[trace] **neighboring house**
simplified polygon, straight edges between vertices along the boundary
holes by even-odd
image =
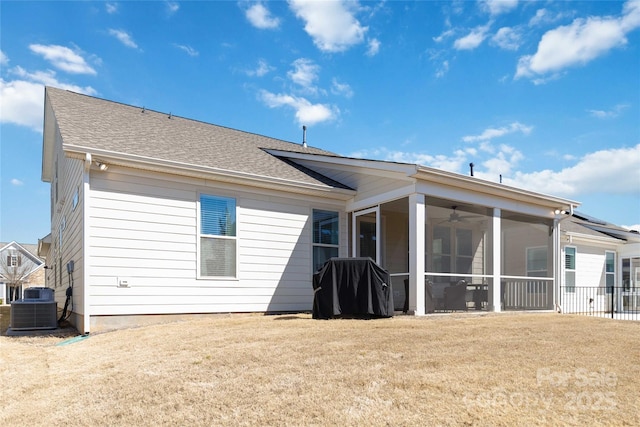
[[[21,299],[25,288],[45,286],[44,261],[37,256],[37,245],[29,244],[21,244],[14,241],[8,243],[0,243],[0,298],[3,304],[8,304],[17,299]]]
[[[419,165],[349,158],[297,144],[48,87],[45,91],[42,180],[51,183],[51,233],[39,246],[47,261],[47,285],[55,289],[59,308],[64,303],[67,287],[73,287],[70,320],[82,333],[142,322],[160,316],[196,313],[278,312],[312,310],[312,273],[330,257],[370,257],[391,273],[395,305],[415,314],[464,307],[479,310],[554,309],[561,274],[559,221],[576,208],[577,202]]]
[[[588,310],[594,312],[610,312],[613,304],[613,311],[619,313],[640,311],[640,233],[628,230],[575,211],[572,216],[561,222],[561,248],[563,263],[563,272],[560,286],[559,305],[563,312],[583,312]]]

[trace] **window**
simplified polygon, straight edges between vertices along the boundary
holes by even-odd
[[[458,228],[456,231],[456,238],[455,245],[456,249],[455,272],[457,273],[470,274],[472,270],[473,253],[472,230]]]
[[[547,277],[548,270],[547,269],[547,246],[542,246],[540,247],[532,247],[526,248],[527,263],[526,264],[527,272],[527,276],[536,277]]]
[[[22,264],[22,257],[23,256],[16,252],[11,251],[13,252],[8,255],[7,256],[7,267],[20,267]]]
[[[433,238],[430,243],[431,252],[426,256],[431,257],[431,271],[442,273],[455,273],[467,275],[472,273],[475,253],[472,230],[463,228],[454,228],[446,226],[433,226]],[[444,277],[436,278],[437,281],[449,281],[449,279]]]
[[[338,212],[319,210],[313,210],[313,266],[315,271],[321,268],[327,260],[333,257],[337,257],[339,253],[339,216]]]
[[[449,227],[435,226],[433,229],[432,252],[432,269],[434,272],[447,273],[451,273],[451,230]]]
[[[199,203],[200,215],[200,277],[236,277],[237,249],[236,222],[236,199],[223,197],[201,194]]]
[[[615,252],[605,251],[605,279],[606,293],[610,294],[613,293],[613,288],[615,285]]]
[[[565,284],[566,292],[575,292],[576,271],[576,248],[567,246],[565,249],[565,261],[564,265],[565,269]]]

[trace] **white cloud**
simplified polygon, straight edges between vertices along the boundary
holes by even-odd
[[[11,185],[16,186],[20,186],[24,185],[24,182],[16,178],[12,178],[10,181]]]
[[[16,67],[10,72],[17,75],[19,79],[8,81],[0,78],[0,112],[0,123],[10,123],[31,128],[36,131],[42,131],[43,119],[44,86],[47,85],[91,95],[97,94],[92,87],[82,87],[68,84],[58,81],[54,71],[38,71],[34,73],[29,73],[20,67]]]
[[[347,98],[351,98],[353,95],[353,91],[349,85],[345,83],[341,83],[335,78],[333,78],[331,91],[332,93],[337,95],[341,95]]]
[[[532,78],[549,73],[556,73],[568,67],[585,64],[615,48],[625,45],[627,41],[626,34],[636,28],[640,27],[640,0],[631,0],[624,4],[622,17],[593,17],[576,19],[569,25],[561,26],[547,32],[542,36],[535,54],[523,56],[519,59],[515,78],[526,77]]]
[[[175,2],[167,1],[165,2],[166,8],[166,10],[168,15],[172,15],[178,11],[180,7],[179,3]]]
[[[349,157],[390,161],[402,163],[416,164],[456,172],[461,171],[467,160],[467,153],[462,150],[456,150],[451,156],[441,155],[434,155],[421,153],[392,150],[382,147],[383,148],[367,149],[358,151],[348,154]]]
[[[521,37],[520,33],[517,29],[510,27],[501,27],[497,32],[492,38],[492,42],[501,48],[507,50],[516,50],[520,47],[521,41]]]
[[[440,78],[444,76],[449,70],[449,62],[448,60],[444,60],[441,65],[436,72],[435,76],[438,78]]]
[[[245,15],[249,22],[255,27],[261,29],[274,29],[279,27],[280,23],[280,19],[273,17],[268,9],[261,3],[256,3],[248,7],[245,11]]]
[[[477,176],[489,180],[493,180],[501,175],[506,175],[510,174],[512,170],[524,157],[522,153],[513,147],[505,144],[501,144],[495,156],[483,162],[484,170],[478,171]]]
[[[7,66],[9,62],[9,58],[0,50],[0,66]]]
[[[609,110],[587,110],[590,114],[593,117],[601,119],[606,119],[618,117],[625,109],[630,106],[627,104],[617,104],[613,109]]]
[[[299,19],[305,20],[305,30],[313,40],[315,45],[321,50],[327,52],[342,52],[357,44],[363,42],[367,27],[363,27],[353,14],[354,9],[358,7],[358,2],[336,1],[289,0],[289,6]]]
[[[194,57],[199,55],[199,52],[191,47],[187,45],[182,45],[174,43],[174,46],[181,50],[182,50],[188,54],[190,56]]]
[[[85,62],[85,60],[78,54],[69,48],[57,45],[49,45],[31,44],[29,47],[31,51],[42,56],[54,66],[59,69],[74,74],[89,74],[93,75],[97,74],[95,70]]]
[[[437,37],[433,37],[433,40],[437,43],[439,43],[452,36],[455,34],[455,30],[451,29],[449,29],[445,31],[438,36]]]
[[[288,72],[287,75],[294,83],[298,85],[306,91],[313,93],[317,93],[317,89],[314,85],[318,78],[318,73],[321,68],[312,61],[312,60],[304,58],[300,58],[291,63],[294,69]]]
[[[548,21],[549,17],[549,13],[546,9],[542,8],[537,10],[535,15],[529,20],[529,26],[535,26]]]
[[[114,2],[106,2],[105,5],[106,12],[109,14],[114,14],[118,12],[118,4]]]
[[[126,46],[134,49],[138,49],[138,45],[135,43],[130,34],[123,30],[111,29],[109,29],[108,32],[110,35],[115,37],[122,43]]]
[[[603,150],[585,155],[573,166],[558,171],[546,170],[528,173],[518,172],[506,183],[544,193],[568,197],[600,192],[604,193],[635,194],[640,195],[640,143],[634,147],[628,148],[618,148]]]
[[[518,122],[512,122],[509,126],[497,128],[488,128],[483,131],[480,135],[475,135],[465,136],[461,139],[465,142],[486,142],[498,137],[513,133],[520,132],[527,135],[533,130],[533,127],[524,125]]]
[[[485,0],[481,2],[483,9],[489,13],[493,16],[509,12],[518,6],[518,0]]]
[[[628,230],[632,230],[639,231],[640,233],[640,224],[636,224],[634,225],[621,225],[621,227],[625,228]]]
[[[375,38],[368,41],[368,48],[366,54],[371,57],[376,55],[379,51],[381,42]]]
[[[276,68],[269,65],[266,60],[262,59],[260,59],[256,68],[255,69],[246,71],[246,74],[250,76],[254,76],[261,77],[274,70]]]
[[[474,28],[469,34],[463,37],[457,39],[454,43],[454,48],[458,50],[471,50],[476,48],[486,39],[488,31],[490,27],[491,23]]]
[[[304,125],[311,125],[327,121],[333,120],[338,116],[339,112],[337,108],[323,104],[313,104],[305,98],[284,94],[274,94],[263,89],[259,94],[260,99],[270,108],[277,108],[285,106],[295,109],[295,116],[299,124]]]

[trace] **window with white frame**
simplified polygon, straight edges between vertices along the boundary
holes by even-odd
[[[566,292],[575,292],[576,274],[576,255],[577,251],[575,247],[567,246],[565,249],[564,263],[565,277],[565,288]]]
[[[612,293],[615,285],[615,263],[616,259],[615,256],[615,252],[609,251],[605,251],[605,279],[606,293]]]
[[[199,200],[199,213],[200,225],[199,230],[200,248],[200,277],[236,277],[237,253],[236,214],[236,200],[232,198],[211,195],[201,194]]]
[[[12,253],[7,256],[7,266],[10,267],[17,267],[21,266],[22,257],[18,254],[16,253]]]
[[[431,259],[431,266],[426,266],[430,271],[444,273],[457,273],[465,275],[471,274],[473,270],[473,264],[475,253],[473,238],[473,230],[465,228],[436,225],[432,230],[433,237],[430,244],[427,244],[427,260]],[[438,281],[448,281],[449,279],[443,277],[435,279]],[[431,235],[427,234],[427,243]]]
[[[530,247],[526,248],[526,253],[527,261],[526,259],[527,276],[536,277],[547,277],[548,272],[547,265],[547,246],[541,246],[539,247]]]
[[[333,257],[338,257],[339,251],[339,216],[338,212],[313,209],[313,266],[315,271],[322,267],[326,261]]]

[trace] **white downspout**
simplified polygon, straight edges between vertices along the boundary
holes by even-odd
[[[553,259],[554,277],[554,307],[558,313],[562,311],[560,296],[561,296],[560,288],[562,281],[562,272],[560,259],[562,251],[561,250],[561,242],[560,223],[572,217],[574,212],[574,207],[571,203],[569,207],[569,214],[559,219],[554,219],[553,249],[554,253]]]
[[[83,333],[86,334],[90,332],[90,304],[89,267],[90,263],[89,246],[89,228],[90,184],[90,170],[92,162],[92,157],[90,153],[86,153],[83,175],[82,188],[83,201],[82,208],[82,225],[81,236],[83,256],[82,275],[83,303]]]

